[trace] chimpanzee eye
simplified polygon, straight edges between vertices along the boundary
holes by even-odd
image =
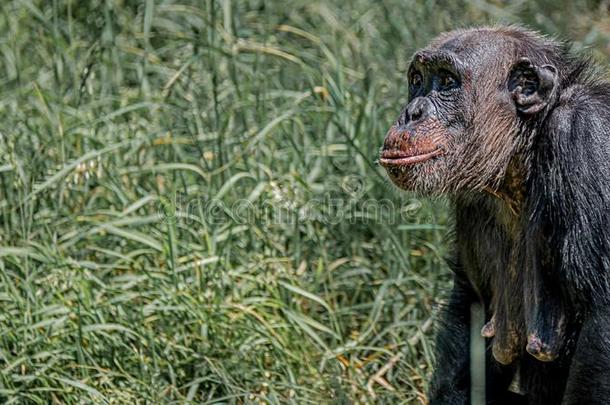
[[[443,70],[441,70],[438,75],[439,81],[439,85],[441,89],[442,90],[450,90],[459,86],[458,80],[450,72]]]
[[[413,88],[417,88],[421,86],[423,82],[423,78],[421,74],[418,72],[414,72],[411,74],[410,83]]]

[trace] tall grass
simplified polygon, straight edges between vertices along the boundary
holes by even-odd
[[[409,54],[439,32],[457,26],[494,21],[525,22],[552,33],[566,33],[588,46],[599,46],[599,58],[606,58],[608,17],[599,12],[593,24],[582,11],[602,4],[571,5],[552,15],[544,13],[548,2],[444,1],[265,1],[5,0],[0,5],[0,399],[3,403],[64,404],[97,403],[422,403],[432,363],[431,336],[437,308],[450,281],[443,257],[447,255],[449,206],[445,200],[430,201],[395,192],[374,162],[384,133],[406,99],[404,75]]]

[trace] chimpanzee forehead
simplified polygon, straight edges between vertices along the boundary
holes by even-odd
[[[432,48],[442,50],[451,51],[458,54],[468,53],[475,49],[496,50],[501,43],[506,43],[506,39],[504,36],[492,31],[475,31],[473,32],[457,33],[441,41],[433,43]]]
[[[491,30],[476,30],[457,33],[444,37],[439,38],[439,40],[435,41],[427,48],[415,54],[416,56],[423,54],[432,60],[437,58],[437,55],[450,55],[464,65],[470,68],[475,68],[486,69],[487,66],[492,65],[496,68],[514,59],[514,50],[517,42],[515,38],[509,36],[504,33]],[[445,58],[448,56],[441,56]]]
[[[499,57],[511,52],[513,48],[514,41],[503,36],[497,35],[487,35],[479,33],[475,34],[464,35],[448,40],[440,45],[439,50],[449,50],[464,58],[475,57],[484,57],[488,55]]]

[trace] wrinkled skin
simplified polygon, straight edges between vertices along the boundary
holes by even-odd
[[[537,404],[610,404],[610,326],[610,307],[610,139],[610,85],[595,76],[587,61],[572,54],[566,46],[517,27],[496,27],[457,31],[444,34],[415,54],[409,68],[409,102],[387,134],[378,160],[396,187],[429,195],[447,194],[455,204],[456,247],[453,261],[454,287],[444,314],[437,341],[437,366],[429,396],[432,404],[463,404],[470,402],[469,354],[470,306],[476,302],[485,308],[486,323],[481,332],[490,346],[486,369],[486,403]]]

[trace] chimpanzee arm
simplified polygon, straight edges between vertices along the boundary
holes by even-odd
[[[606,85],[576,86],[563,91],[558,106],[550,114],[533,150],[529,195],[530,223],[527,240],[532,248],[528,251],[529,263],[525,295],[536,296],[543,302],[531,306],[527,321],[528,331],[538,329],[548,337],[552,351],[561,350],[561,339],[551,336],[567,324],[574,326],[583,323],[570,372],[565,403],[572,404],[580,403],[595,404],[608,403],[610,395],[610,333],[607,326],[610,321],[610,234],[610,141],[610,88]],[[562,319],[567,313],[572,319]]]
[[[573,198],[575,188],[572,182],[579,175],[577,162],[584,157],[572,156],[581,150],[569,148],[568,142],[573,142],[570,138],[581,135],[577,133],[572,134],[581,123],[576,121],[577,115],[575,107],[567,96],[574,92],[566,91],[558,107],[551,112],[542,131],[534,141],[531,172],[526,205],[523,266],[525,274],[523,284],[526,332],[528,341],[526,350],[533,356],[542,361],[554,360],[564,349],[566,337],[565,325],[574,321],[565,317],[575,312],[564,309],[573,306],[569,303],[570,292],[569,273],[581,271],[576,268],[570,270],[562,262],[562,246],[569,233],[569,228],[576,221],[576,217],[585,214],[578,211],[578,201]],[[571,242],[576,246],[579,242],[575,240]]]
[[[465,275],[456,272],[454,279],[454,286],[448,302],[444,308],[440,322],[439,332],[436,339],[436,365],[429,395],[430,405],[460,405],[469,403],[470,367],[469,345],[470,339],[470,306],[476,300],[476,296]]]
[[[608,305],[610,266],[610,147],[610,86],[604,84],[603,88],[575,86],[564,91],[558,106],[551,114],[534,148],[530,189],[528,195],[530,235],[528,242],[534,243],[537,248],[538,263],[547,271],[552,271],[551,276],[559,280],[564,293],[571,304],[583,305],[585,310],[591,310],[598,304]]]

